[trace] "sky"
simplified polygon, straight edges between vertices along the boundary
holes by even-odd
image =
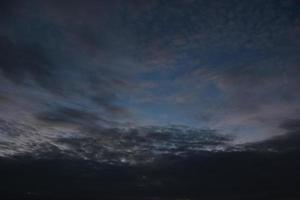
[[[177,140],[177,135],[155,140],[153,134],[160,132],[179,132],[183,134],[193,132],[187,137],[203,139],[209,130],[211,137],[223,138],[229,136],[233,143],[244,143],[263,140],[286,133],[290,130],[285,126],[300,119],[300,39],[300,1],[296,0],[176,0],[172,1],[162,0],[138,0],[64,1],[13,0],[0,2],[0,143],[1,155],[11,155],[38,150],[57,148],[63,151],[80,146],[80,155],[89,159],[89,149],[81,146],[105,146],[109,149],[136,152],[134,145],[130,147],[130,136],[137,132],[140,139],[150,134],[151,142],[137,147],[153,151],[169,151]],[[104,135],[107,129],[122,134],[122,136]],[[125,144],[121,145],[116,141],[125,134]],[[89,141],[78,145],[76,141],[83,138]],[[103,155],[93,154],[93,159],[98,156]],[[183,142],[191,140],[182,138]],[[127,158],[119,158],[125,162]],[[208,145],[202,148],[212,148]]]

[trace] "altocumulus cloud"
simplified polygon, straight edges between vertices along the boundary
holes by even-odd
[[[59,139],[73,134],[77,137],[96,135],[97,131],[108,130],[117,131],[154,125],[154,129],[171,124],[183,124],[196,127],[202,130],[216,130],[221,133],[237,135],[237,142],[244,142],[260,140],[287,132],[280,127],[287,119],[299,119],[299,97],[297,90],[300,82],[298,66],[300,62],[297,55],[300,47],[298,38],[299,30],[299,2],[295,0],[283,1],[229,1],[225,3],[221,1],[153,1],[149,2],[125,1],[92,1],[88,3],[60,1],[46,1],[42,3],[34,0],[24,1],[11,1],[1,2],[0,59],[0,103],[1,107],[0,116],[4,124],[9,123],[11,127],[32,127],[23,129],[34,129],[15,141],[21,149],[21,144],[34,146],[37,141],[44,141],[56,146],[52,137]],[[6,141],[10,134],[3,132],[1,138]],[[58,148],[69,148],[67,144]]]

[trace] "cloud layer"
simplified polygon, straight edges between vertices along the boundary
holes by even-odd
[[[288,132],[285,128],[287,119],[298,121],[300,97],[297,91],[300,84],[299,56],[300,6],[298,0],[279,1],[275,0],[251,1],[197,1],[189,0],[172,2],[155,0],[150,2],[130,0],[125,2],[120,0],[108,1],[71,2],[63,1],[14,1],[1,2],[0,9],[0,117],[4,124],[9,123],[12,129],[19,129],[19,124],[36,129],[24,134],[33,146],[37,142],[35,132],[38,133],[38,140],[47,141],[51,134],[59,138],[74,132],[84,135],[96,134],[94,130],[135,129],[139,127],[158,126],[167,127],[171,124],[179,124],[236,136],[235,142],[240,143],[261,140]],[[5,130],[0,133],[2,141],[9,141],[10,134]],[[21,144],[23,139],[19,139],[14,141]]]

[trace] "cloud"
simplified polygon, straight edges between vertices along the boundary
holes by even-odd
[[[28,46],[24,45],[14,42],[8,37],[2,36],[0,39],[0,44],[1,48],[0,50],[1,56],[0,60],[2,60],[0,64],[2,73],[5,77],[11,80],[16,83],[22,83],[28,76],[42,86],[49,87],[49,83],[50,73],[51,63],[49,59],[45,55],[44,49],[38,46]]]
[[[287,119],[289,120],[285,120],[280,126],[280,128],[284,129],[291,132],[299,132],[300,130],[300,119]]]
[[[50,110],[49,112],[46,112],[38,114],[37,118],[40,120],[51,123],[55,123],[59,124],[60,123],[64,123],[79,124],[83,122],[84,121],[91,123],[96,120],[97,120],[97,115],[92,113],[86,112],[82,110],[75,109],[66,107],[61,107],[54,110]]]
[[[122,47],[127,48],[121,39],[104,39],[118,33],[106,24],[107,29],[104,33],[96,24],[98,19],[95,15],[100,13],[94,9],[94,5],[86,4],[85,9],[80,11],[85,16],[75,15],[77,9],[82,7],[80,2],[74,2],[72,9],[63,2],[45,2],[50,7],[45,7],[36,1],[21,2],[17,1],[8,5],[7,13],[1,21],[3,28],[0,33],[1,53],[0,69],[3,95],[9,97],[11,101],[27,101],[37,106],[27,111],[29,115],[35,116],[53,108],[49,113],[57,112],[55,106],[62,107],[87,107],[82,110],[90,110],[97,111],[97,115],[105,115],[106,117],[123,118],[130,120],[131,115],[129,111],[119,103],[119,96],[128,91],[133,85],[130,81],[130,70],[122,69],[132,65],[132,61],[118,51]],[[88,21],[94,19],[89,24],[91,28],[85,29],[80,23],[76,24],[69,21],[62,21],[63,16],[69,16]],[[112,7],[107,4],[98,2],[98,8],[104,6]],[[31,9],[36,9],[36,14],[30,13]],[[91,9],[95,12],[85,12]],[[31,24],[28,28],[25,24]],[[84,117],[76,121],[84,120]],[[15,21],[16,16],[19,20]]]
[[[53,154],[65,157],[95,161],[101,163],[107,163],[116,164],[125,163],[131,165],[136,165],[153,162],[163,156],[173,156],[184,157],[191,153],[206,152],[225,151],[230,145],[232,137],[219,134],[212,130],[197,129],[184,126],[171,126],[161,127],[157,126],[126,128],[116,128],[116,125],[108,128],[97,126],[93,124],[94,116],[92,116],[92,120],[88,121],[89,114],[73,110],[68,110],[64,109],[54,114],[43,116],[42,120],[46,120],[49,123],[70,123],[70,127],[59,128],[35,125],[30,126],[16,122],[6,121],[4,120],[0,121],[0,156],[9,157],[14,157],[22,155],[33,155],[38,158]],[[73,129],[76,124],[82,127],[77,129]],[[84,124],[82,118],[87,121]]]
[[[71,4],[65,1],[47,1],[42,4],[37,1],[3,3],[0,36],[1,50],[1,97],[10,100],[0,101],[1,105],[5,105],[5,112],[23,122],[34,123],[46,122],[54,127],[64,124],[78,124],[84,127],[90,120],[95,127],[125,125],[129,127],[134,125],[182,123],[200,127],[208,127],[217,128],[221,131],[240,134],[244,139],[253,134],[248,130],[255,130],[254,138],[259,139],[279,133],[278,125],[286,118],[292,118],[296,115],[299,96],[296,91],[299,84],[298,55],[299,44],[296,37],[299,24],[298,4],[279,1],[254,1],[250,3],[235,1],[224,2],[214,1],[176,1],[171,2],[157,1],[148,2],[94,1],[87,3],[75,1]],[[26,120],[21,118],[26,115]]]
[[[275,136],[272,138],[256,143],[247,144],[245,149],[248,150],[252,151],[273,152],[277,152],[281,153],[286,152],[298,152],[299,150],[300,140],[300,136],[299,131],[296,131],[292,132],[287,132],[286,134],[278,136]]]
[[[299,125],[300,97],[298,92],[300,83],[299,56],[299,4],[298,0],[238,1],[179,0],[167,1],[162,0],[94,1],[41,1],[36,0],[20,1],[0,1],[0,157],[17,158],[29,157],[43,159],[59,158],[91,164],[96,169],[104,169],[103,174],[89,174],[84,171],[82,177],[92,180],[95,176],[104,183],[100,193],[106,189],[107,183],[115,189],[115,183],[108,172],[116,167],[130,165],[130,169],[141,173],[128,176],[126,167],[125,179],[120,178],[120,171],[114,176],[119,190],[127,192],[128,185],[153,195],[153,191],[169,191],[206,194],[217,189],[226,193],[236,187],[242,193],[247,190],[252,194],[252,186],[239,184],[241,179],[256,183],[262,183],[260,188],[264,188],[263,194],[267,194],[270,188],[276,191],[283,188],[275,179],[282,179],[281,174],[290,174],[281,182],[288,183],[295,175],[290,166],[299,167],[298,159],[294,158],[299,150]],[[77,184],[81,177],[75,176],[73,184]],[[285,189],[289,195],[296,184],[292,184],[291,190]],[[12,187],[17,181],[10,178]],[[143,171],[145,166],[151,166]],[[192,126],[178,126],[184,124]]]

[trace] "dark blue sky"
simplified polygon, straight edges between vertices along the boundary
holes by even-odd
[[[17,1],[12,1],[0,1],[0,118],[6,122],[20,123],[35,130],[39,134],[18,138],[20,145],[42,141],[50,141],[54,134],[65,138],[70,133],[88,134],[90,129],[134,127],[153,125],[184,125],[204,129],[215,130],[219,133],[235,135],[237,143],[264,139],[287,131],[281,126],[288,120],[297,120],[300,116],[300,97],[299,93],[300,79],[300,0],[225,0],[153,0],[67,1]],[[8,140],[3,132],[1,138],[4,141]]]

